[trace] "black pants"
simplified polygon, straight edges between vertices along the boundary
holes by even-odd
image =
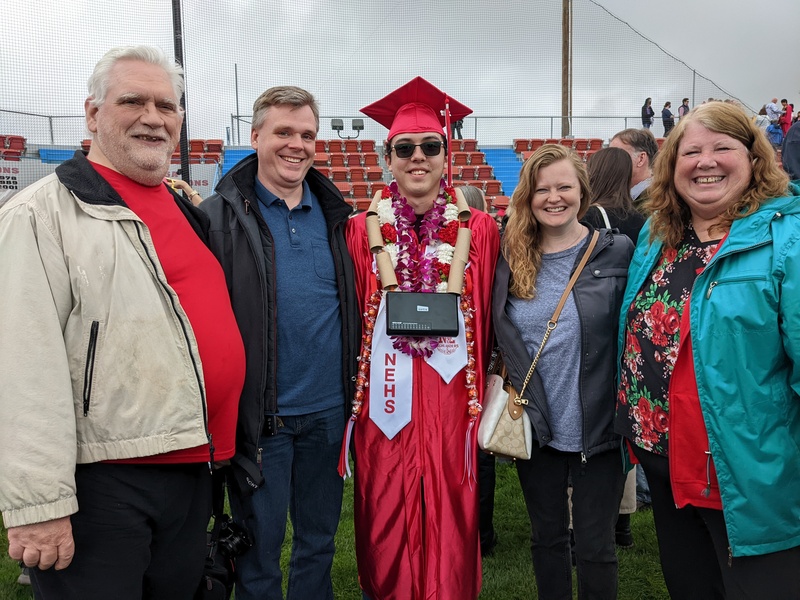
[[[532,556],[539,597],[544,600],[572,600],[572,565],[569,534],[569,515],[567,489],[570,479],[573,487],[572,509],[577,565],[578,598],[603,600],[617,598],[618,565],[615,547],[614,531],[625,480],[619,450],[615,449],[591,457],[582,465],[580,453],[567,453],[547,448],[539,448],[535,442],[530,460],[515,461],[531,523]]]
[[[478,455],[479,518],[480,545],[483,553],[493,548],[495,541],[495,531],[493,525],[494,502],[496,481],[496,461],[494,456],[479,450]]]
[[[202,575],[211,502],[211,478],[206,464],[176,465],[137,465],[106,463],[77,465],[75,473],[79,511],[70,517],[75,543],[75,556],[69,567],[61,571],[30,569],[35,597],[39,600],[143,600],[188,600],[192,598]]]
[[[668,458],[634,447],[634,453],[644,468],[650,485],[653,510],[663,573],[671,597],[675,600],[704,600],[713,599],[738,600],[779,600],[800,598],[800,547],[778,552],[756,556],[729,558],[727,532],[722,511],[692,507],[676,508],[670,482]],[[776,502],[780,493],[776,489]]]

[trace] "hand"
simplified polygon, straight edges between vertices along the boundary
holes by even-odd
[[[64,517],[55,520],[9,528],[7,532],[9,543],[9,556],[15,560],[22,560],[26,567],[37,567],[44,570],[54,565],[56,570],[64,569],[70,564],[73,558],[75,549],[72,533],[70,517]]]
[[[188,199],[192,202],[194,206],[198,206],[203,200],[199,193],[192,188],[189,184],[182,180],[176,179],[166,178],[165,181],[173,190],[179,190],[183,191]]]

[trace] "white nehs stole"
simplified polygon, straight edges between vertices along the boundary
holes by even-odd
[[[390,440],[410,422],[412,414],[413,372],[413,358],[392,346],[392,340],[386,333],[385,294],[381,301],[373,332],[370,369],[369,404],[369,417]],[[459,308],[459,333],[457,338],[441,337],[439,344],[431,356],[424,360],[448,383],[467,365],[467,351],[465,329],[463,314]]]

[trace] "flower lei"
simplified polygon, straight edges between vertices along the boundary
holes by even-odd
[[[432,208],[425,216],[420,228],[420,236],[426,244],[438,244],[435,259],[425,255],[411,234],[415,216],[406,199],[399,196],[396,181],[383,190],[377,209],[385,251],[390,254],[400,289],[406,291],[446,292],[450,266],[459,225],[454,190],[442,181],[440,193]],[[467,354],[465,386],[467,390],[467,410],[470,422],[467,431],[465,472],[475,478],[470,455],[470,436],[482,409],[477,388],[474,323],[475,312],[471,291],[465,281],[460,306],[464,317]],[[352,414],[348,427],[345,447],[349,446],[349,438],[352,426],[361,412],[369,383],[369,373],[374,329],[383,293],[379,286],[368,299],[364,315],[364,329],[356,379],[356,389],[352,404]],[[430,356],[439,343],[438,338],[421,338],[431,341],[427,355],[421,345],[408,344],[408,353],[412,356]]]
[[[439,193],[431,209],[424,215],[420,228],[420,239],[418,244],[412,232],[416,219],[415,213],[405,198],[399,195],[396,180],[383,189],[381,198],[377,205],[377,212],[384,244],[384,250],[391,258],[400,291],[409,292],[446,292],[459,226],[454,188],[446,186],[442,179]],[[393,336],[393,348],[411,356],[430,356],[439,343],[439,338],[429,337]],[[425,251],[427,247],[435,248],[434,254]]]

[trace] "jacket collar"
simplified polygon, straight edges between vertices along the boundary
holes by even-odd
[[[82,150],[77,150],[74,156],[57,167],[56,174],[60,182],[77,197],[83,202],[90,205],[115,206],[126,207],[124,201],[109,183],[93,168]],[[170,190],[177,204],[189,223],[201,239],[205,241],[209,222],[208,217],[188,201],[177,195],[174,191]]]

